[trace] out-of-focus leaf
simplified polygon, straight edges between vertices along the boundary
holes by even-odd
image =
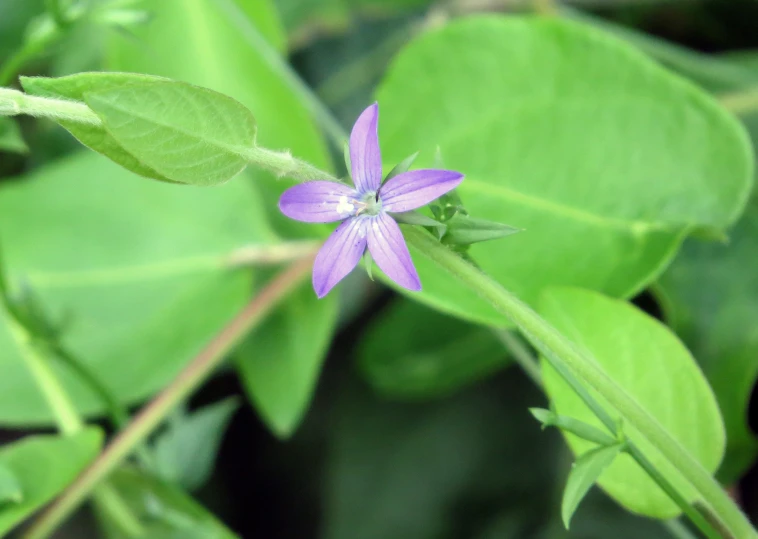
[[[323,539],[437,539],[448,536],[481,539],[550,539],[574,537],[585,539],[640,539],[662,539],[668,536],[659,523],[629,514],[598,491],[592,490],[572,522],[572,534],[562,529],[558,509],[563,476],[569,463],[556,430],[542,431],[525,409],[531,404],[543,403],[543,397],[516,368],[497,378],[439,401],[420,403],[393,403],[375,396],[350,377],[344,381],[336,401],[328,404],[330,442],[324,485]]]
[[[518,527],[522,532],[542,522],[551,499],[550,488],[545,488],[556,472],[556,437],[547,443],[538,426],[524,410],[525,403],[542,397],[516,370],[505,382],[489,383],[432,403],[396,404],[374,397],[352,379],[337,404],[328,459],[323,539],[436,539],[456,528],[456,518],[473,511],[483,521],[491,511],[507,511],[516,518]],[[465,537],[473,535],[464,528],[459,535]]]
[[[384,161],[389,165],[405,157],[410,150],[421,150],[416,166],[429,166],[439,146],[447,168],[461,171],[466,177],[458,189],[471,216],[509,224],[526,230],[495,247],[486,243],[473,245],[469,253],[485,272],[530,303],[548,285],[584,286],[622,297],[630,296],[652,281],[675,254],[684,236],[696,228],[722,230],[739,216],[751,186],[754,163],[746,135],[737,121],[701,90],[665,70],[621,40],[587,26],[566,20],[481,16],[458,20],[417,37],[393,61],[377,94],[382,113],[379,129]],[[412,252],[424,289],[412,297],[462,318],[495,325],[507,324],[501,315],[419,252]],[[418,84],[419,73],[424,73],[424,85]]]
[[[659,290],[666,316],[673,327],[689,346],[707,376],[719,402],[727,433],[727,452],[719,474],[724,481],[734,481],[745,471],[758,453],[758,441],[747,425],[747,408],[758,373],[758,327],[755,323],[758,318],[758,283],[755,266],[758,249],[758,203],[752,202],[744,216],[730,232],[728,243],[708,243],[692,240],[686,243],[680,255],[661,279]]]
[[[227,261],[236,248],[277,244],[278,240],[264,219],[260,202],[251,186],[241,181],[210,189],[171,185],[139,178],[96,154],[81,154],[41,170],[20,182],[10,182],[0,188],[0,235],[13,291],[29,285],[59,329],[63,345],[87,365],[119,401],[132,404],[164,386],[244,304],[250,294],[252,277],[249,271],[231,269]],[[0,311],[0,423],[17,425],[46,424],[51,420],[50,412],[18,354],[17,348]],[[54,361],[53,365],[80,411],[91,414],[103,411],[101,400],[68,369]]]
[[[236,354],[236,365],[249,398],[272,431],[281,437],[288,437],[293,433],[303,418],[312,397],[336,321],[337,311],[337,295],[331,295],[319,300],[313,291],[311,283],[303,285],[256,330],[241,344]]]
[[[361,371],[368,382],[377,390],[389,396],[405,398],[429,398],[449,394],[510,364],[510,360],[499,342],[489,329],[464,322],[411,301],[399,300],[374,319],[367,329],[358,354]]]
[[[617,444],[611,446],[595,448],[581,455],[573,465],[566,484],[562,501],[561,514],[564,525],[568,530],[571,519],[579,505],[602,473],[607,469],[622,450],[623,445]]]
[[[628,303],[585,290],[568,288],[551,288],[544,292],[540,301],[540,311],[547,320],[585,352],[593,357],[609,376],[622,387],[709,471],[715,471],[721,462],[725,444],[724,427],[714,395],[701,371],[686,348],[667,327]],[[671,518],[681,513],[679,508],[628,455],[620,455],[600,477],[599,485],[622,505],[633,512],[657,518]],[[543,359],[543,376],[546,389],[558,413],[575,418],[602,428],[602,423],[561,377]],[[659,471],[688,500],[696,499],[696,492],[670,463],[636,429],[627,425],[623,429],[626,436],[637,445]],[[566,438],[575,454],[582,454],[596,445],[567,433]],[[614,409],[599,396],[594,395],[607,410]]]
[[[0,504],[0,534],[3,536],[32,513],[48,502],[70,484],[77,476],[97,455],[101,447],[103,436],[99,429],[92,427],[69,437],[57,436],[33,436],[0,448],[0,468],[5,468],[16,478],[17,486],[16,503],[8,503]]]
[[[189,491],[193,491],[203,486],[212,473],[218,450],[228,424],[239,405],[237,397],[232,397],[186,414],[180,414],[169,421],[167,428],[154,441],[154,461],[159,474],[163,479],[176,484]]]
[[[0,509],[4,504],[11,503],[15,504],[23,501],[23,491],[20,482],[11,468],[0,460]]]
[[[16,122],[10,118],[4,117],[0,117],[0,152],[7,152],[24,154],[28,153],[29,149],[22,136],[19,128]]]
[[[150,477],[139,471],[131,468],[122,468],[111,475],[109,481],[132,512],[140,521],[144,528],[144,533],[141,537],[148,539],[236,539],[239,537],[231,531],[210,512],[185,493],[171,485]],[[121,532],[100,515],[108,539],[131,539]]]

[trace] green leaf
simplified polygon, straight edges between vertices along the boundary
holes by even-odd
[[[189,491],[193,491],[203,486],[211,474],[224,433],[234,413],[240,407],[237,397],[231,397],[222,401],[201,408],[188,414],[182,413],[170,421],[165,431],[158,436],[154,443],[154,460],[160,476],[167,481],[174,483]]]
[[[6,469],[15,476],[23,499],[20,503],[0,505],[0,535],[4,536],[19,523],[51,500],[72,482],[85,467],[98,455],[103,439],[102,431],[92,426],[72,436],[30,436],[18,442],[0,448],[0,469]]]
[[[475,243],[499,239],[522,231],[523,230],[501,223],[472,217],[458,213],[446,222],[447,230],[442,239],[442,243],[453,245],[469,245]]]
[[[758,329],[754,323],[758,316],[758,283],[755,277],[755,261],[758,250],[758,203],[752,202],[743,218],[729,233],[729,243],[706,243],[692,240],[686,243],[680,255],[661,279],[657,292],[661,298],[667,319],[690,348],[702,367],[717,397],[724,420],[727,434],[727,452],[719,474],[722,479],[729,482],[736,480],[753,461],[758,453],[758,441],[748,425],[747,411],[752,392],[758,376]]]
[[[144,526],[144,538],[149,539],[235,539],[239,537],[231,531],[210,512],[189,496],[173,486],[150,477],[134,468],[122,468],[110,476],[109,481],[132,512]],[[106,520],[101,517],[108,539],[131,539]]]
[[[605,297],[595,292],[568,288],[551,288],[544,292],[540,301],[540,313],[584,352],[592,356],[614,381],[620,385],[685,448],[709,471],[716,471],[722,457],[725,443],[724,428],[715,398],[705,378],[687,349],[666,326],[626,302]],[[622,456],[610,466],[598,483],[603,489],[626,508],[634,512],[657,518],[673,518],[681,511],[630,457]],[[558,413],[569,416],[601,428],[602,424],[562,378],[543,359],[543,377],[546,389]],[[624,434],[637,445],[659,471],[689,500],[694,500],[697,494],[669,462],[632,426],[624,426]],[[584,453],[595,444],[567,434],[567,441],[575,454]],[[616,413],[598,394],[594,396],[608,410]]]
[[[301,422],[311,400],[325,356],[329,346],[337,315],[337,295],[332,295],[320,300],[315,296],[311,284],[307,283],[302,286],[241,344],[236,355],[236,365],[247,395],[271,430],[280,437],[285,438],[290,436]]]
[[[738,218],[752,184],[753,158],[743,128],[707,94],[667,71],[619,39],[569,20],[485,16],[461,18],[411,41],[390,66],[377,95],[382,111],[380,130],[383,160],[389,165],[419,148],[418,167],[432,163],[436,146],[441,147],[446,167],[466,174],[458,190],[470,215],[526,229],[493,249],[492,244],[472,245],[470,253],[486,273],[530,303],[546,285],[568,285],[592,288],[614,296],[629,297],[652,282],[674,256],[684,237],[695,228],[723,229]],[[417,250],[410,249],[425,288],[413,297],[455,316],[500,326],[507,323],[499,313],[448,275],[441,272]],[[423,71],[425,84],[416,82]]]
[[[14,504],[22,502],[24,497],[22,488],[18,479],[12,469],[2,462],[0,462],[0,508],[9,503]]]
[[[21,182],[8,182],[0,188],[0,234],[13,294],[28,285],[62,333],[62,344],[90,368],[121,403],[137,403],[165,385],[242,307],[251,293],[252,273],[231,267],[230,257],[237,249],[277,244],[278,239],[265,222],[259,198],[246,182],[233,182],[213,189],[181,188],[163,183],[145,181],[97,155],[83,153],[42,169]],[[51,422],[51,414],[28,372],[0,313],[0,423],[8,425],[42,425]],[[65,366],[53,360],[53,365],[79,410],[86,414],[101,413],[104,408],[100,399]]]
[[[4,117],[0,117],[0,152],[6,152],[24,154],[28,153],[29,149],[22,136],[19,128],[16,122],[10,118]]]
[[[358,352],[359,365],[366,380],[379,392],[397,398],[432,398],[452,393],[509,365],[510,361],[496,337],[486,328],[473,325],[435,311],[417,303],[400,299],[375,318],[367,329]]]
[[[390,214],[397,222],[407,224],[429,227],[433,227],[435,235],[439,238],[443,237],[447,229],[447,225],[429,217],[417,210]]]
[[[237,101],[211,90],[176,81],[153,81],[105,90],[85,92],[85,101],[100,117],[111,136],[139,160],[170,180],[193,185],[209,186],[226,182],[244,169],[248,163],[243,154],[254,147],[256,130],[255,119],[250,111]]]
[[[569,529],[570,520],[581,502],[585,497],[592,486],[615,459],[623,449],[623,443],[607,447],[599,447],[589,451],[580,456],[574,464],[568,477],[562,500],[561,515],[565,528]]]
[[[537,408],[529,408],[530,413],[545,427],[553,426],[588,441],[607,446],[615,444],[619,442],[606,432],[586,423],[567,416],[563,416],[549,410]]]
[[[127,85],[155,81],[156,77],[130,73],[80,73],[75,75],[57,78],[29,77],[21,77],[21,84],[26,92],[36,96],[84,101],[86,92],[97,90],[101,91],[113,88],[122,88]],[[171,181],[142,162],[126,149],[102,126],[88,125],[67,121],[57,121],[84,145],[103,155],[136,174],[161,181]]]

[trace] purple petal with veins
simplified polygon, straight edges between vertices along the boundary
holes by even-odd
[[[354,269],[360,260],[365,250],[367,242],[366,237],[366,226],[369,220],[365,218],[351,218],[341,224],[326,241],[319,251],[315,259],[312,278],[314,290],[319,298],[323,297],[341,280]]]
[[[384,210],[390,212],[401,212],[413,210],[428,204],[459,185],[463,179],[463,175],[455,171],[428,169],[424,169],[406,172],[392,178],[382,185],[379,194]]]
[[[283,214],[295,220],[313,223],[322,223],[338,221],[353,215],[357,209],[353,200],[359,196],[354,189],[340,183],[325,181],[312,181],[293,186],[286,190],[282,195],[279,201],[279,207]]]
[[[378,137],[378,104],[374,103],[363,112],[355,123],[350,136],[349,146],[352,178],[357,190],[361,194],[379,189],[382,179],[382,166],[380,149]]]
[[[401,286],[412,291],[417,291],[421,289],[421,284],[404,239],[399,227],[394,220],[385,213],[380,214],[367,220],[370,224],[367,228],[368,247],[373,259],[382,271],[391,279]]]

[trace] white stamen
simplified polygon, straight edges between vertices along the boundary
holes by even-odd
[[[341,215],[345,214],[349,215],[353,213],[355,209],[353,204],[348,201],[348,197],[344,195],[340,197],[339,202],[336,208],[337,213]]]

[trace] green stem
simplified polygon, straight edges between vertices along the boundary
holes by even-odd
[[[528,306],[483,273],[440,244],[427,232],[406,226],[404,231],[407,241],[440,267],[448,272],[479,295],[509,319],[557,371],[571,374],[576,377],[580,396],[586,393],[584,385],[597,392],[654,446],[700,494],[704,503],[728,530],[733,536],[747,539],[758,535],[748,520],[706,469],[645,410],[620,386],[614,381],[591,359],[584,356],[574,346]],[[615,425],[613,419],[602,408],[596,411],[603,422]],[[639,451],[632,455],[642,466],[647,461]]]
[[[56,120],[67,120],[90,125],[100,125],[102,120],[86,105],[80,102],[27,95],[19,91],[7,88],[0,88],[0,116],[12,116],[24,114],[36,117],[44,117]]]
[[[21,355],[54,416],[62,434],[71,435],[80,431],[85,426],[75,407],[57,378],[50,368],[49,361],[41,355],[30,333],[9,314],[6,318],[8,326],[18,345]]]
[[[673,537],[676,539],[697,539],[695,535],[681,522],[678,520],[668,520],[663,522],[664,525],[671,535]]]
[[[42,514],[25,535],[25,539],[42,539],[48,537],[58,526],[89,494],[100,483],[165,419],[166,415],[203,383],[221,363],[227,355],[273,308],[302,282],[310,271],[315,253],[297,261],[271,281],[196,357],[174,380],[174,381],[141,411],[127,428],[118,434],[93,464]]]

